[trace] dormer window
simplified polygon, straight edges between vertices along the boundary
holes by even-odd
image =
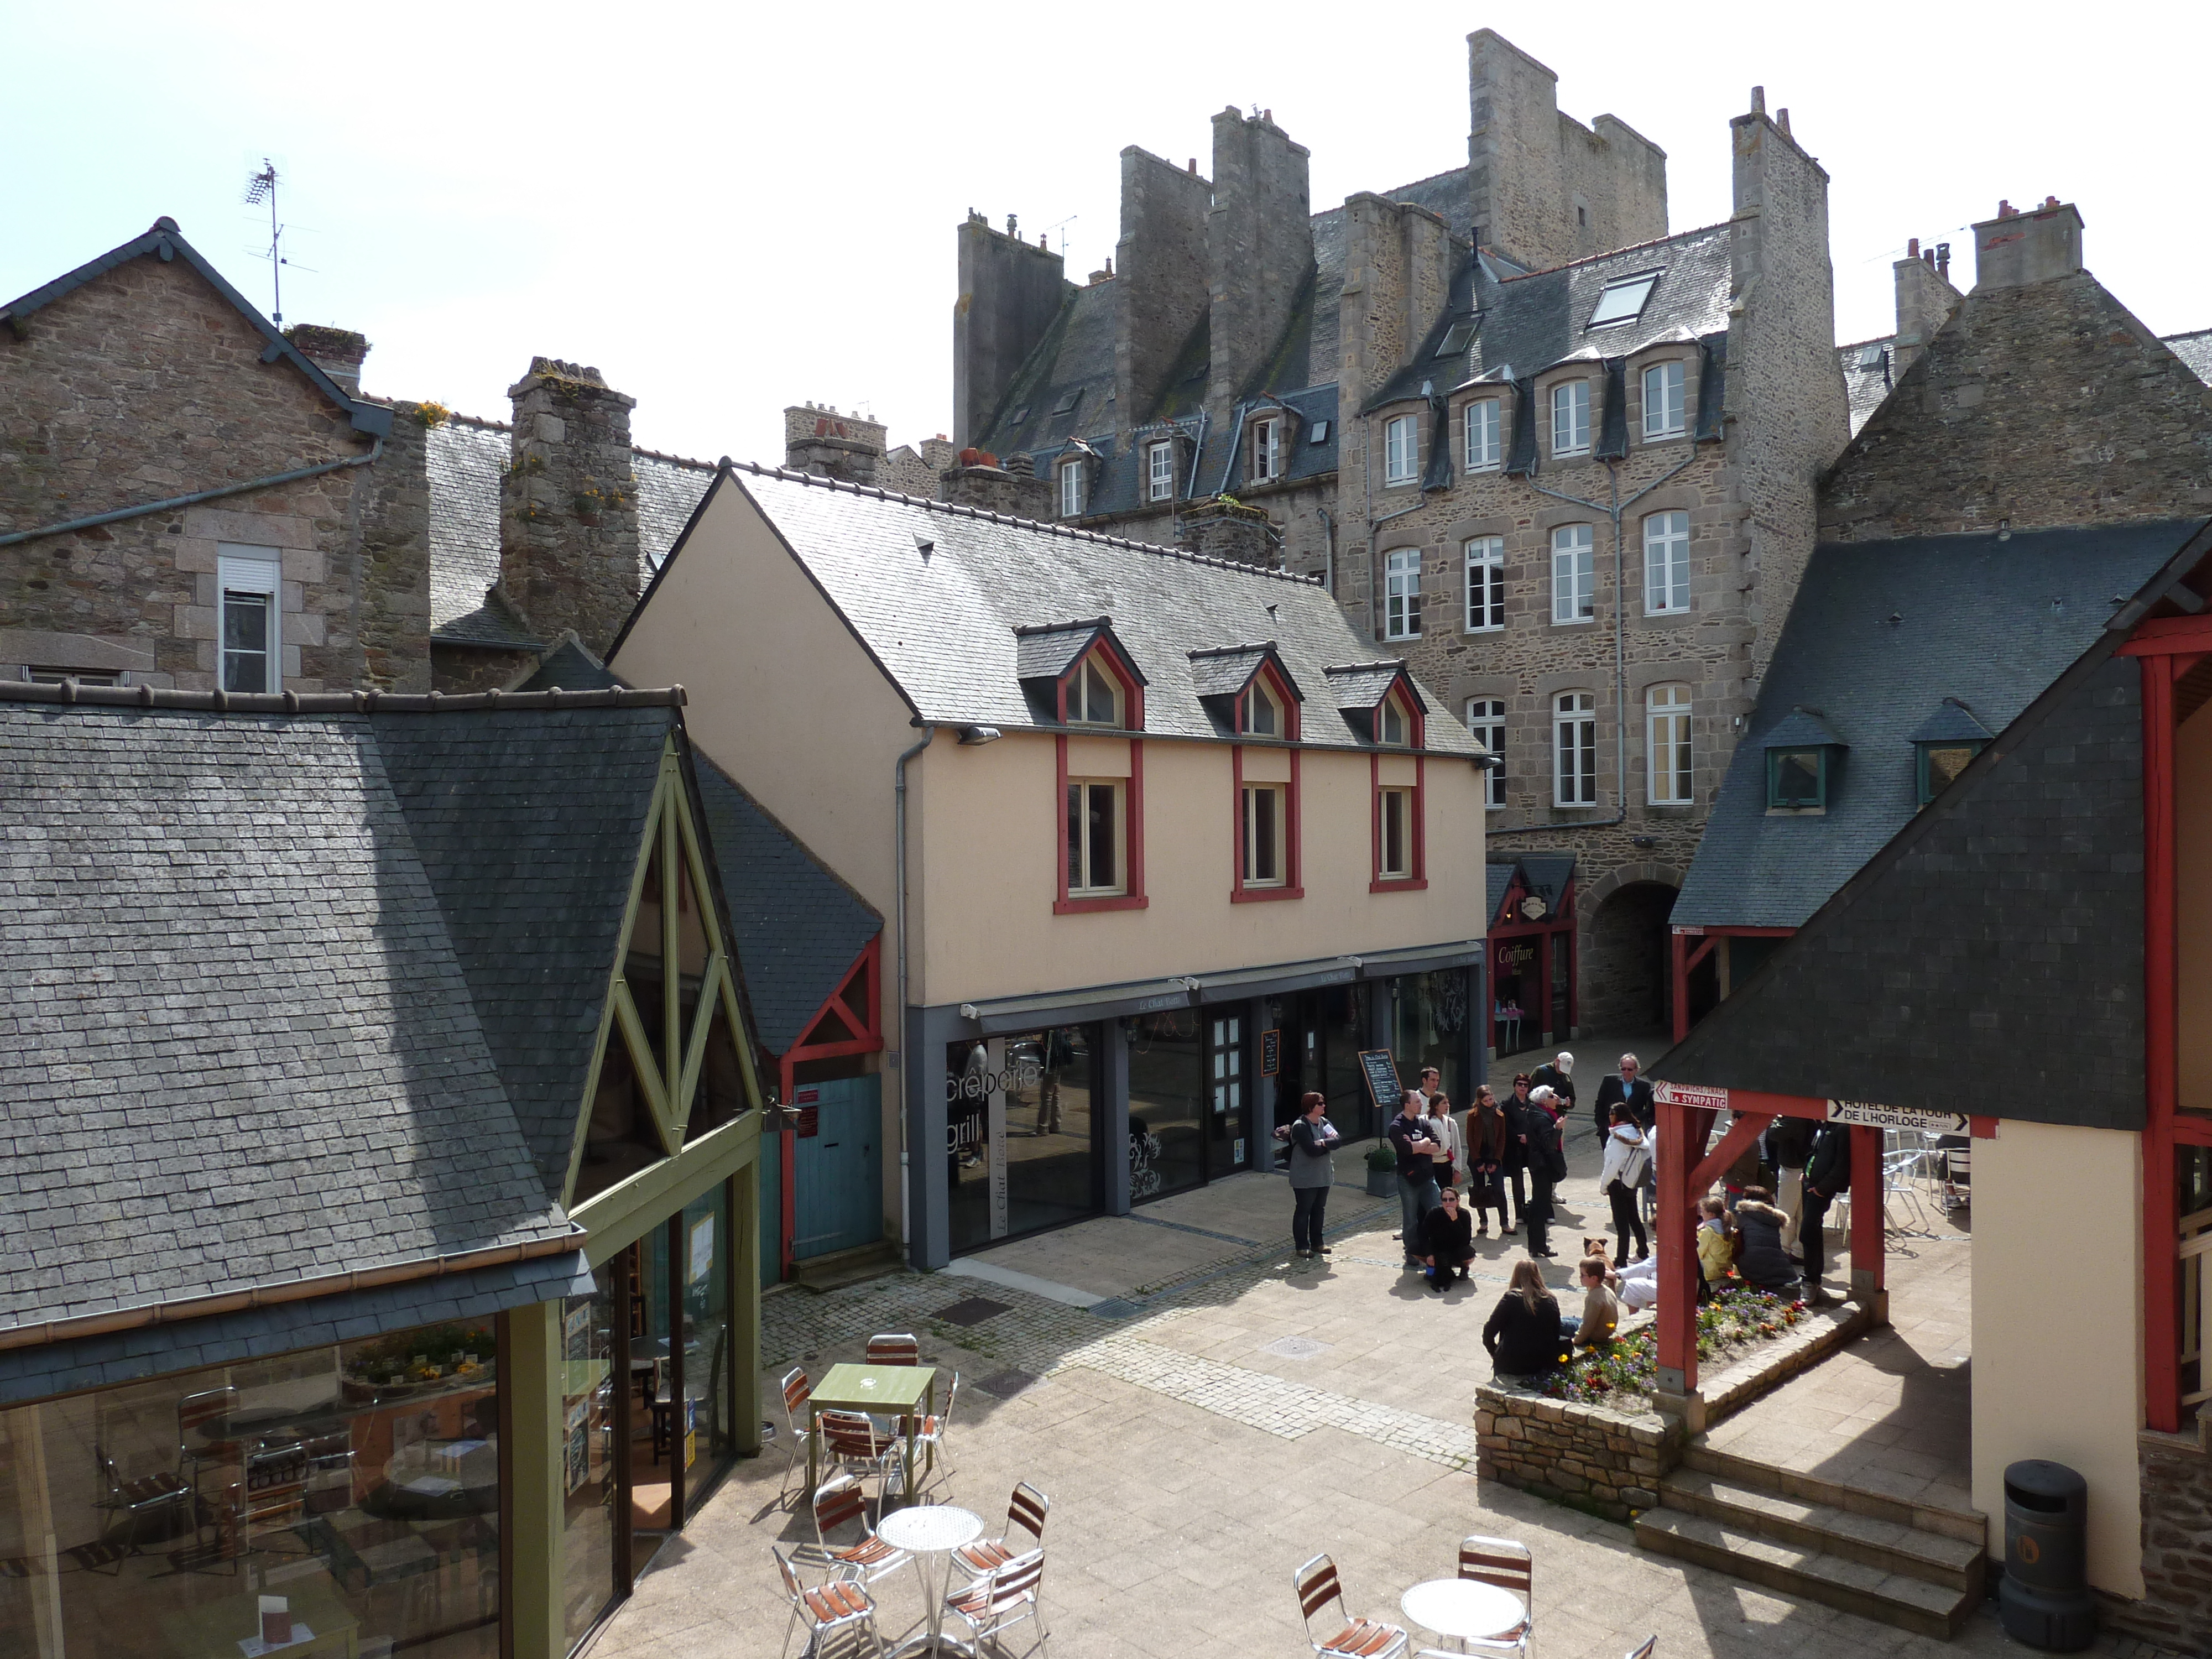
[[[1066,686],[1066,720],[1068,724],[1121,729],[1126,726],[1124,691],[1120,681],[1095,651],[1078,665]]]
[[[1553,451],[1555,457],[1588,453],[1590,447],[1590,388],[1589,380],[1577,379],[1559,383],[1553,388],[1551,396],[1553,419]]]
[[[1650,366],[1642,374],[1644,435],[1648,441],[1681,436],[1686,429],[1685,365],[1678,360]]]
[[[1241,700],[1240,722],[1243,732],[1247,735],[1279,738],[1285,734],[1285,725],[1281,706],[1274,693],[1261,680],[1256,679]]]
[[[1966,739],[1916,743],[1917,799],[1923,805],[1930,803],[1959,776],[1986,744],[1983,740]]]
[[[1417,475],[1419,444],[1416,420],[1411,414],[1391,418],[1385,425],[1384,440],[1386,485],[1413,483]]]
[[[1502,463],[1501,419],[1501,401],[1494,397],[1476,399],[1464,406],[1465,448],[1465,467],[1469,471],[1497,469]]]
[[[1165,502],[1174,496],[1176,468],[1173,441],[1163,440],[1148,444],[1146,450],[1147,501]]]
[[[1379,742],[1385,746],[1407,746],[1410,742],[1411,724],[1406,708],[1395,691],[1382,704],[1379,712]]]
[[[1064,518],[1078,518],[1084,514],[1087,507],[1087,475],[1085,463],[1079,459],[1063,462],[1058,469],[1060,489],[1060,515]]]
[[[1282,469],[1283,431],[1284,422],[1279,418],[1267,418],[1254,423],[1251,480],[1254,483],[1271,483],[1279,477]]]
[[[1827,750],[1825,746],[1798,749],[1773,749],[1767,750],[1768,781],[1768,804],[1770,810],[1812,810],[1826,808],[1827,790]]]

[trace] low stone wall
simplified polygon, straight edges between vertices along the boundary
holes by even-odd
[[[2212,1652],[2212,1457],[2199,1434],[2179,1435],[2145,1431],[2138,1433],[2145,1594],[2140,1601],[2100,1596],[2107,1622],[2137,1636],[2190,1654]]]

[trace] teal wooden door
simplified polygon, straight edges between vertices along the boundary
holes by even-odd
[[[812,1112],[815,1133],[796,1137],[793,1259],[802,1260],[877,1243],[883,1236],[880,1079],[870,1076],[797,1086],[792,1103],[803,1114]]]

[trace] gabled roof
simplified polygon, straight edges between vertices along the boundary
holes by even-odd
[[[2212,386],[2212,329],[2163,337],[2163,341],[2191,369],[2200,380]]]
[[[1820,708],[1799,705],[1792,708],[1762,734],[1759,744],[1765,749],[1802,748],[1823,746],[1848,747],[1848,744],[1833,730]]]
[[[1515,881],[1518,868],[1513,861],[1493,861],[1486,863],[1487,911],[1491,926],[1495,927],[1500,922],[1500,909]]]
[[[1146,683],[1140,671],[1130,663],[1125,648],[1114,635],[1110,618],[1103,616],[1087,620],[1016,626],[1016,674],[1022,681],[1058,682],[1102,639],[1108,641],[1141,685]]]
[[[2094,642],[2118,606],[2191,537],[2198,520],[2151,520],[2124,524],[1820,545],[1809,562],[1744,737],[1738,744],[1672,916],[1676,925],[1799,927],[1920,811],[1912,737],[1946,697],[1960,698],[1987,727],[2002,730]],[[1768,813],[1765,749],[1777,741],[1849,744],[1823,813]],[[1791,736],[1800,704],[1822,712],[1805,736]]]
[[[336,408],[346,414],[354,429],[372,436],[389,436],[392,413],[389,408],[350,397],[296,348],[184,239],[175,222],[166,216],[157,219],[147,232],[0,307],[0,320],[21,332],[30,317],[40,308],[131,260],[149,256],[167,263],[180,258],[230,304],[264,339],[263,362],[287,362]]]
[[[1528,852],[1516,859],[1490,860],[1487,866],[1490,927],[1508,925],[1520,919],[1502,912],[1502,908],[1516,884],[1544,901],[1547,915],[1557,916],[1565,905],[1566,893],[1573,878],[1577,856],[1572,853]]]
[[[1855,435],[1893,389],[1896,373],[1894,363],[1894,336],[1837,347],[1837,357],[1846,390],[1850,433]]]
[[[1960,699],[1948,696],[1920,726],[1911,732],[1908,740],[1915,744],[1977,741],[1987,742],[1995,735]]]
[[[1370,711],[1379,707],[1393,687],[1403,684],[1418,710],[1425,714],[1431,708],[1411,676],[1406,659],[1399,659],[1369,663],[1326,666],[1323,672],[1338,708],[1348,711]]]
[[[772,469],[733,465],[714,485],[760,512],[921,722],[1021,728],[1039,725],[1024,693],[1018,629],[1047,620],[1109,616],[1122,654],[1147,683],[1144,724],[1148,735],[1215,738],[1218,729],[1200,699],[1189,653],[1229,640],[1273,639],[1290,678],[1310,687],[1327,684],[1326,665],[1356,660],[1366,646],[1317,581],[1239,563]],[[1429,750],[1474,757],[1481,750],[1457,721],[1432,720],[1425,732]],[[1305,744],[1354,748],[1360,743],[1346,723],[1309,720]],[[687,554],[688,536],[672,555],[639,608],[654,604],[660,583]],[[620,635],[609,653],[619,665]]]
[[[557,1201],[659,758],[679,716],[666,692],[443,700],[345,696],[233,697],[221,712],[216,694],[27,685],[1,690],[0,1000],[9,1022],[0,1051],[0,1136],[11,1148],[0,1188],[0,1225],[14,1248],[0,1268],[0,1329],[489,1251],[563,1248],[572,1232]],[[166,1338],[108,1352],[106,1362],[149,1371]],[[420,1291],[441,1316],[466,1304],[460,1286],[426,1279]]]
[[[1304,692],[1282,662],[1273,640],[1252,644],[1194,649],[1189,652],[1194,687],[1200,696],[1233,699],[1242,696],[1258,676],[1262,666],[1272,662],[1294,701],[1304,702]]]

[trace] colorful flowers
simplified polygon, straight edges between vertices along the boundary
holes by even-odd
[[[1657,1346],[1656,1326],[1649,1325],[1571,1364],[1562,1355],[1563,1369],[1553,1374],[1540,1388],[1547,1398],[1590,1403],[1608,1396],[1650,1395],[1656,1382]],[[1773,1293],[1745,1287],[1723,1289],[1696,1311],[1698,1352],[1701,1362],[1776,1335],[1800,1322],[1805,1311],[1802,1301],[1786,1302]]]

